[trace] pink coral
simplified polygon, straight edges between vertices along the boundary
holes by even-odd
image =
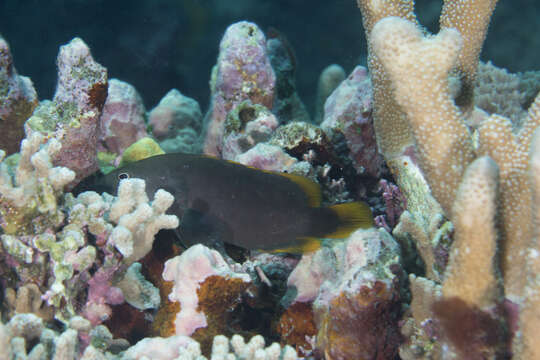
[[[94,326],[106,320],[111,316],[112,310],[107,304],[112,305],[117,305],[124,302],[124,298],[122,292],[119,288],[112,286],[111,282],[114,274],[118,267],[115,266],[108,268],[104,266],[98,269],[98,270],[88,282],[89,287],[87,301],[84,311],[84,315]]]
[[[181,303],[181,311],[176,315],[175,326],[175,333],[178,335],[191,335],[199,328],[208,326],[207,317],[204,313],[199,311],[199,300],[197,291],[202,283],[209,277],[216,275],[229,278],[237,278],[245,282],[251,281],[247,274],[238,274],[233,272],[220,254],[216,251],[205,247],[199,244],[191,247],[181,255],[167,261],[163,273],[163,278],[167,281],[173,281],[174,285],[169,296],[169,300]]]
[[[383,168],[384,159],[378,151],[372,117],[373,99],[371,83],[366,68],[357,66],[353,71],[336,89],[327,99],[324,109],[324,119],[320,126],[326,133],[341,132],[345,137],[355,169],[361,174],[365,173],[374,177],[379,177]]]
[[[223,133],[223,126],[228,112],[241,102],[248,99],[254,104],[260,104],[270,109],[272,108],[274,94],[275,76],[266,52],[266,40],[262,31],[253,23],[242,21],[229,26],[220,44],[220,51],[215,69],[215,79],[211,85],[212,97],[211,109],[207,115],[208,119],[208,127],[204,147],[204,153],[217,156],[221,155],[221,140]]]
[[[13,60],[9,46],[5,40],[0,35],[0,141],[0,148],[10,154],[18,151],[20,142],[24,136],[24,129],[23,125],[26,120],[32,113],[38,102],[37,94],[30,79],[26,77],[18,75],[16,70],[13,64]]]
[[[111,79],[109,82],[107,99],[104,105],[100,123],[100,150],[121,154],[127,147],[141,138],[147,136],[145,120],[145,108],[142,99],[135,88],[131,85],[117,79]]]

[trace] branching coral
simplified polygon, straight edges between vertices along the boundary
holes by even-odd
[[[102,321],[111,313],[107,305],[125,301],[121,291],[113,285],[114,276],[121,276],[126,267],[144,256],[150,250],[156,233],[162,228],[174,228],[178,226],[178,217],[164,214],[174,200],[170,194],[162,190],[157,191],[154,200],[150,203],[145,191],[144,180],[132,179],[120,183],[118,199],[106,194],[102,196],[91,192],[84,193],[75,198],[70,193],[63,196],[62,188],[74,179],[75,174],[67,168],[53,167],[51,157],[60,150],[61,144],[54,138],[42,145],[46,138],[36,132],[23,141],[18,161],[13,166],[8,158],[0,163],[0,208],[3,228],[1,257],[6,266],[2,273],[10,272],[10,276],[4,279],[7,288],[33,289],[32,294],[38,294],[49,305],[54,307],[54,317],[66,321],[80,310],[80,303],[85,297],[86,291],[85,284],[89,285],[85,314],[96,324]],[[24,305],[27,311],[43,312],[41,301],[33,301],[27,305],[11,301],[12,305],[22,310]],[[89,241],[90,233],[96,241]]]
[[[393,96],[392,84],[384,66],[379,59],[379,55],[371,49],[372,45],[368,41],[368,63],[373,86],[373,96],[375,104],[374,111],[374,124],[378,145],[381,152],[385,157],[391,157],[402,153],[405,148],[413,144],[413,140],[405,114]],[[366,37],[370,39],[373,28],[378,21],[386,17],[395,16],[415,22],[417,21],[413,9],[414,2],[410,0],[358,0],[358,5],[362,14]]]
[[[473,149],[468,130],[461,120],[459,110],[453,103],[449,88],[448,75],[457,59],[462,43],[459,33],[451,29],[442,30],[436,37],[424,38],[420,28],[414,23],[395,17],[391,17],[382,20],[375,26],[370,39],[373,49],[378,55],[395,86],[395,98],[407,114],[410,126],[414,135],[417,150],[423,170],[433,193],[447,214],[450,214],[456,191],[465,168],[473,159]],[[445,134],[437,137],[432,134]]]
[[[532,194],[532,209],[531,213],[532,217],[533,233],[531,246],[527,251],[525,255],[525,277],[524,299],[519,319],[520,329],[514,341],[514,348],[516,353],[520,353],[522,359],[535,359],[540,358],[540,349],[536,340],[540,329],[540,217],[540,131],[536,130],[533,136],[530,149],[529,172]]]
[[[502,295],[502,284],[496,262],[497,242],[497,235],[495,226],[496,210],[495,205],[498,187],[498,168],[494,161],[488,157],[481,157],[473,162],[468,168],[459,189],[457,198],[454,205],[454,212],[455,238],[450,256],[450,261],[447,267],[443,287],[443,296],[448,297],[458,296],[468,304],[483,309],[496,306]],[[476,198],[474,202],[470,200]]]
[[[406,115],[407,121],[413,136],[421,168],[434,196],[455,225],[455,241],[443,283],[443,301],[465,314],[473,316],[484,324],[490,323],[480,319],[497,318],[497,313],[486,314],[477,311],[492,309],[503,301],[497,257],[502,259],[500,270],[504,276],[504,296],[519,307],[525,306],[524,300],[529,301],[528,292],[537,287],[526,287],[527,277],[523,276],[523,264],[528,261],[527,254],[539,252],[539,248],[534,236],[534,222],[526,215],[532,211],[532,189],[535,183],[530,179],[529,149],[533,132],[540,124],[540,96],[530,107],[526,118],[520,126],[515,126],[505,117],[493,114],[479,125],[477,142],[468,126],[468,119],[473,113],[472,88],[478,64],[478,57],[490,17],[496,2],[491,0],[465,1],[445,1],[441,18],[441,31],[435,36],[428,35],[412,21],[399,17],[388,17],[377,22],[368,33],[370,47],[392,84],[392,90],[385,94],[394,98]],[[497,334],[498,344],[484,343],[484,354],[497,354],[503,335]],[[381,1],[360,1],[360,8],[369,16],[369,9],[377,8]],[[521,317],[521,325],[525,328],[539,319]],[[457,73],[460,88],[457,92],[452,89],[451,78],[455,84]],[[392,139],[400,139],[390,132],[380,129]],[[446,322],[441,318],[442,327],[450,327],[453,322]],[[375,103],[376,107],[384,107],[384,103]],[[403,1],[390,1],[396,6]],[[371,68],[375,73],[379,68]]]
[[[8,235],[26,235],[42,232],[49,228],[58,226],[65,217],[58,207],[58,199],[61,195],[63,187],[75,178],[75,172],[63,167],[52,167],[50,158],[59,151],[61,146],[57,140],[51,139],[44,147],[40,148],[41,144],[45,142],[46,138],[39,134],[34,134],[30,137],[22,141],[20,156],[15,168],[9,166],[8,160],[2,161],[5,155],[0,149],[0,207],[1,223],[4,233]]]
[[[425,39],[416,25],[397,18],[387,18],[377,24],[371,39],[374,50],[380,53],[380,57],[391,74],[396,87],[396,98],[407,112],[415,137],[421,165],[434,195],[448,214],[452,214],[451,210],[457,194],[457,187],[462,178],[466,167],[475,157],[472,139],[461,113],[452,100],[448,84],[448,74],[456,62],[460,41],[458,32],[446,29],[433,38]],[[502,269],[505,274],[505,285],[507,294],[517,300],[523,285],[520,268],[514,265],[522,262],[524,254],[520,249],[527,248],[531,233],[530,220],[520,215],[526,209],[530,209],[530,192],[527,179],[527,152],[532,132],[537,127],[540,120],[538,113],[540,98],[530,107],[528,117],[517,134],[513,135],[511,123],[501,116],[493,115],[480,126],[478,154],[490,155],[500,168],[500,206],[502,225],[502,244],[503,262]],[[424,60],[418,64],[418,55]]]

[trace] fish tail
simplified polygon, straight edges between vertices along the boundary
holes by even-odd
[[[368,228],[374,226],[373,216],[369,205],[363,202],[348,202],[350,203],[345,203],[334,205],[324,209],[328,217],[333,217],[334,219],[332,228],[325,233],[321,235],[321,237],[330,238],[344,238],[350,235],[354,231],[359,228]],[[327,217],[327,222],[331,223],[332,221],[329,222]]]
[[[322,238],[338,239],[345,238],[358,228],[368,228],[374,225],[372,213],[370,208],[366,203],[360,202],[350,202],[323,208],[319,207],[311,208],[308,216],[307,225],[308,229],[304,235],[297,237],[295,242],[291,246],[273,250],[276,253],[280,252],[301,254],[315,251],[320,248]]]

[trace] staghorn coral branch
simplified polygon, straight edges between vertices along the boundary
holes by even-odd
[[[479,1],[465,0],[445,0],[443,6],[440,21],[440,29],[453,28],[459,31],[463,39],[463,46],[461,51],[458,56],[457,67],[460,77],[462,81],[460,93],[455,100],[457,105],[464,111],[468,111],[472,110],[473,104],[473,91],[479,59],[479,57],[486,34],[490,18],[498,0],[483,0]]]
[[[497,235],[495,225],[495,221],[497,209],[496,204],[498,188],[498,168],[496,163],[488,157],[480,157],[469,165],[459,188],[453,209],[453,216],[455,228],[455,237],[446,271],[442,289],[443,297],[448,298],[457,296],[471,306],[475,306],[481,309],[492,308],[501,302],[502,296],[502,282],[495,262],[497,249]]]
[[[473,148],[469,132],[462,118],[459,110],[453,102],[450,93],[448,75],[457,59],[462,43],[459,33],[452,29],[444,29],[436,36],[425,38],[421,30],[415,23],[396,17],[388,17],[375,24],[370,40],[372,48],[384,65],[395,87],[394,95],[397,101],[407,113],[410,125],[413,132],[421,165],[433,194],[447,214],[451,213],[452,204],[461,178],[467,165],[474,159]]]
[[[384,67],[377,54],[372,51],[370,41],[368,47],[368,65],[373,86],[374,110],[374,125],[377,137],[377,143],[380,151],[386,157],[392,157],[403,152],[404,148],[412,145],[413,141],[406,116],[392,95],[392,85]],[[413,9],[414,2],[410,0],[356,0],[361,11],[366,37],[370,39],[373,27],[378,21],[386,17],[395,16],[417,23]]]
[[[528,154],[534,129],[540,125],[540,95],[530,107],[526,121],[516,135],[512,131],[512,126],[509,120],[498,115],[492,115],[479,127],[479,145],[478,154],[492,157],[500,167],[500,197],[499,202],[501,217],[501,223],[500,230],[503,241],[501,245],[502,259],[502,270],[505,275],[505,290],[507,295],[512,301],[519,302],[525,281],[522,267],[533,231],[531,219],[523,215],[530,211],[532,204],[532,196],[528,170]]]
[[[514,349],[521,359],[540,359],[540,348],[537,341],[540,330],[540,224],[540,130],[536,130],[534,134],[531,142],[529,166],[529,175],[532,191],[532,222],[534,226],[533,235],[529,250],[526,255],[526,277],[525,298],[522,310],[521,309],[519,324],[520,330],[514,341]]]

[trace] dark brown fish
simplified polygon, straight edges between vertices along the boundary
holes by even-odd
[[[264,171],[232,162],[201,155],[179,154],[166,154],[152,157],[129,164],[94,181],[90,188],[115,194],[119,181],[126,178],[140,178],[145,180],[147,192],[150,198],[160,187],[175,196],[175,202],[168,212],[177,215],[180,220],[179,232],[183,243],[208,242],[211,238],[245,248],[280,252],[301,253],[315,250],[320,247],[321,238],[343,238],[359,227],[372,227],[373,221],[369,206],[360,202],[345,203],[328,207],[320,207],[321,193],[319,185],[305,177],[284,173]]]

